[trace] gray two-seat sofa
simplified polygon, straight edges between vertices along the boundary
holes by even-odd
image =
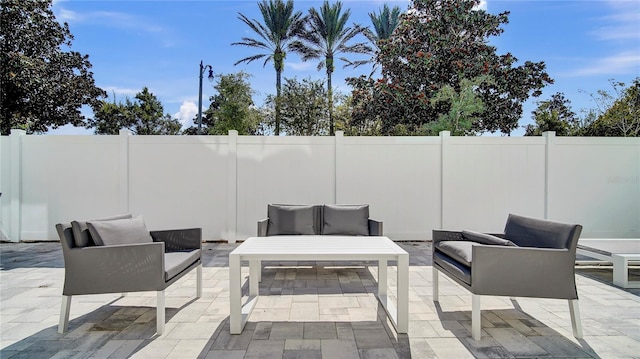
[[[557,222],[509,214],[503,234],[488,234],[469,231],[455,231],[433,230],[433,291],[434,301],[438,301],[438,273],[444,274],[472,293],[472,335],[475,340],[481,339],[480,295],[568,299],[574,336],[578,338],[582,338],[575,274],[576,247],[582,229],[582,225]]]
[[[312,205],[269,204],[267,208],[267,218],[258,221],[257,232],[258,237],[282,235],[344,235],[367,236],[383,236],[383,222],[369,218],[369,205],[336,205],[332,204]]]

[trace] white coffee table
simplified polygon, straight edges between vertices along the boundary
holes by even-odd
[[[582,255],[613,263],[613,283],[618,286],[625,288],[640,288],[640,281],[628,281],[628,267],[630,262],[640,262],[640,239],[636,238],[602,239],[585,238],[578,240],[577,253]]]
[[[229,254],[230,288],[230,334],[237,334],[241,333],[257,301],[262,260],[286,261],[335,260],[351,260],[378,261],[378,291],[377,296],[398,333],[408,333],[408,270],[409,254],[387,237],[326,236],[298,235],[292,236],[250,237]],[[389,260],[397,260],[397,310],[387,296],[387,265]],[[242,287],[241,264],[243,260],[249,261],[249,297],[246,303],[242,304]]]

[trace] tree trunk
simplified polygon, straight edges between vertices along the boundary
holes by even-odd
[[[333,103],[332,80],[332,72],[333,71],[328,68],[327,69],[327,92],[328,100],[329,118],[330,136],[334,136],[334,130],[333,109]]]
[[[276,70],[276,88],[277,94],[276,92],[275,113],[275,135],[279,137],[280,129],[280,124],[281,116],[280,112],[281,92],[281,75],[282,71],[280,70]]]

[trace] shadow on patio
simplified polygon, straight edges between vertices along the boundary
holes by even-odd
[[[56,333],[64,269],[59,243],[0,244],[1,290],[0,314],[1,338],[0,357],[5,358],[381,358],[541,357],[620,358],[638,357],[640,350],[640,290],[623,290],[611,285],[610,270],[599,267],[579,267],[577,280],[585,339],[579,341],[572,337],[568,309],[565,301],[526,298],[486,297],[483,301],[482,341],[476,342],[471,339],[471,296],[464,289],[441,277],[440,302],[434,305],[431,294],[431,248],[429,242],[407,242],[400,245],[410,253],[410,322],[408,335],[398,335],[387,320],[387,316],[375,297],[376,266],[361,262],[266,262],[260,287],[261,296],[242,334],[229,335],[228,253],[238,245],[223,243],[207,243],[203,245],[204,281],[203,298],[194,301],[195,274],[186,276],[167,290],[167,322],[165,335],[155,336],[155,293],[132,293],[121,299],[118,294],[74,297],[69,330],[63,335]],[[389,286],[395,287],[395,274],[389,273]],[[243,266],[243,275],[249,272]]]

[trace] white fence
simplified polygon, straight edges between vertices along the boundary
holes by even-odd
[[[0,230],[10,241],[57,240],[54,224],[75,219],[90,219],[128,212],[143,215],[149,229],[202,227],[205,240],[240,240],[256,234],[256,221],[265,218],[268,203],[368,203],[372,217],[383,221],[385,234],[395,240],[429,240],[433,229],[472,229],[480,231],[501,232],[508,212],[583,224],[583,237],[640,237],[640,138],[593,138],[555,137],[552,132],[539,137],[452,137],[445,131],[438,137],[344,137],[340,132],[334,137],[273,137],[239,136],[233,131],[227,136],[132,136],[124,130],[119,136],[29,136],[16,130],[0,139]]]

